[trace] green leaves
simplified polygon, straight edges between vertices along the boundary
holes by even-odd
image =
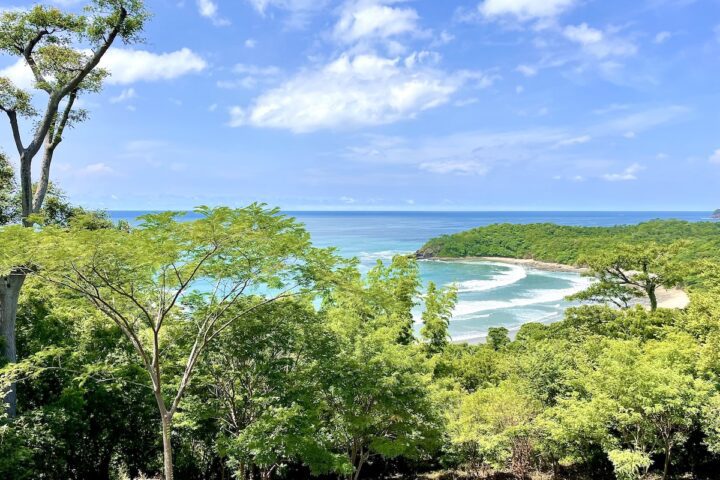
[[[15,87],[11,81],[5,77],[0,77],[0,109],[4,111],[10,111],[15,112],[19,115],[25,117],[31,117],[37,115],[37,112],[34,108],[31,102],[32,98],[31,94],[19,88]]]

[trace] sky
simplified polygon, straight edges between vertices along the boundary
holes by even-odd
[[[200,205],[244,205],[257,201],[290,210],[712,210],[720,206],[720,0],[145,0],[152,14],[141,44],[113,46],[102,64],[111,72],[102,92],[80,98],[91,117],[68,133],[55,154],[52,177],[76,204],[103,209],[185,209]],[[27,66],[16,58],[0,55],[0,73],[24,88],[33,89]],[[8,122],[0,118],[0,148],[14,154]],[[0,9],[30,7],[34,2],[0,0]],[[55,0],[55,6],[80,11],[83,1]]]

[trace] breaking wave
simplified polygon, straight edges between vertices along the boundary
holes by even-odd
[[[531,296],[527,297],[513,299],[506,301],[497,301],[493,300],[485,301],[459,301],[453,312],[453,317],[460,317],[473,314],[480,312],[539,304],[562,301],[565,297],[578,292],[586,288],[591,283],[589,279],[581,278],[573,281],[572,287],[548,290],[549,289],[534,290],[530,291]]]
[[[486,291],[511,285],[520,281],[527,277],[527,272],[522,266],[512,265],[501,265],[506,269],[487,280],[471,280],[459,282],[455,284],[459,293],[465,293]]]

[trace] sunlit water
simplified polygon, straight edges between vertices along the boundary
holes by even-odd
[[[372,267],[379,260],[388,261],[396,254],[413,253],[432,237],[495,223],[527,223],[550,222],[565,225],[594,226],[608,226],[620,224],[633,224],[657,218],[672,218],[693,221],[709,220],[706,212],[289,212],[305,224],[317,246],[335,246],[342,255],[359,258],[363,272]],[[458,289],[458,302],[449,328],[454,341],[477,341],[483,338],[489,327],[503,326],[513,331],[528,322],[550,322],[561,319],[564,309],[571,305],[563,298],[586,287],[589,280],[573,273],[540,271],[517,265],[463,260],[451,262],[443,261],[421,261],[420,269],[423,282],[432,281],[439,285],[455,285]],[[116,212],[109,212],[114,220],[124,219],[132,221],[144,212]],[[415,315],[419,320],[420,308],[416,308]]]

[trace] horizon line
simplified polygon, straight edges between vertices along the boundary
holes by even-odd
[[[707,213],[711,214],[714,210],[710,209],[706,210],[688,210],[656,209],[631,210],[611,209],[607,210],[601,209],[587,209],[563,210],[549,209],[545,210],[537,209],[475,210],[421,210],[373,209],[369,210],[351,209],[282,209],[281,207],[280,211],[288,213]],[[174,209],[170,208],[160,209],[138,209],[134,208],[124,209],[103,209],[101,208],[96,210],[108,212],[165,212],[172,211],[190,213],[194,212],[194,209]]]

